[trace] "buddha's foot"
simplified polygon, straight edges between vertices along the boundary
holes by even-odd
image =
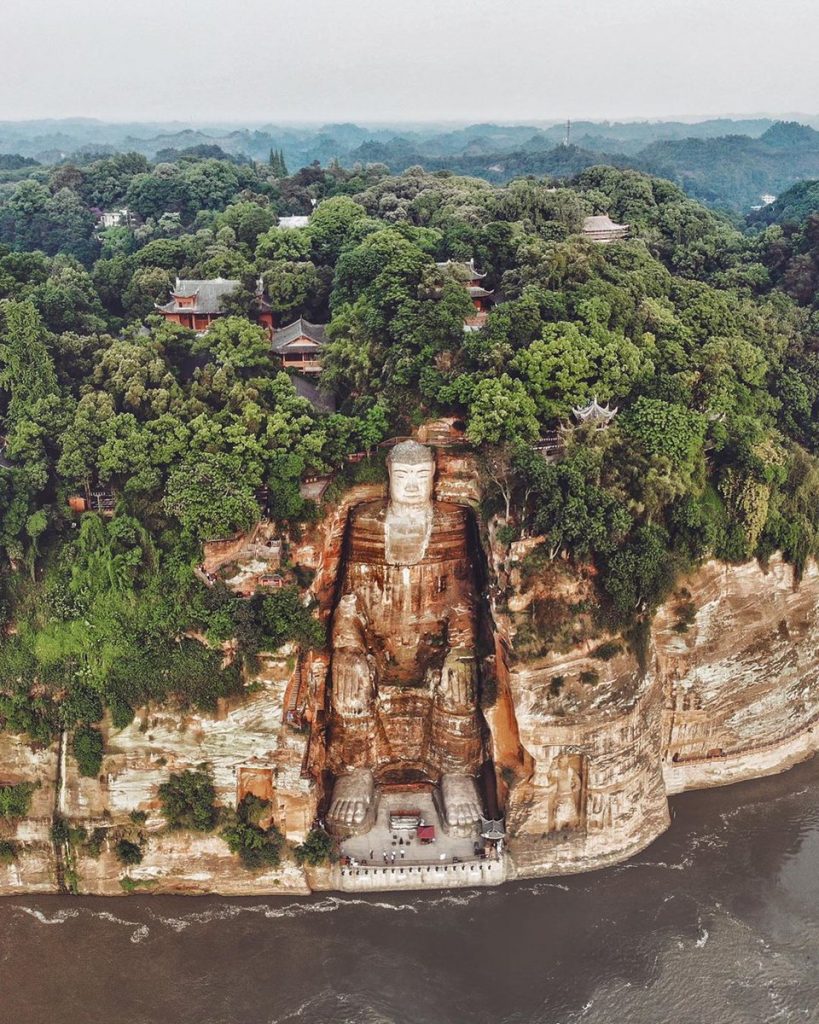
[[[471,776],[451,774],[446,774],[441,781],[441,790],[445,820],[448,826],[457,829],[471,828],[482,817],[482,806],[475,781]]]
[[[374,798],[374,783],[372,771],[365,768],[359,768],[338,778],[334,787],[327,819],[330,830],[346,834],[359,831],[367,821]]]

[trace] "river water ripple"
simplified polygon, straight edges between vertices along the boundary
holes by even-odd
[[[648,1024],[819,1024],[819,758],[782,776],[672,799],[673,827],[638,858],[605,872],[513,884],[493,890],[371,896],[244,899],[165,897],[96,898],[12,897],[0,900],[0,1024]]]

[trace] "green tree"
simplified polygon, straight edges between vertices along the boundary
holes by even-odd
[[[210,329],[193,343],[193,351],[205,353],[214,358],[219,365],[229,365],[240,371],[251,373],[270,371],[271,365],[269,339],[262,328],[240,317],[228,316],[219,319],[211,325]]]
[[[232,852],[239,855],[241,861],[245,867],[256,870],[278,866],[281,860],[281,853],[284,847],[284,836],[273,826],[263,830],[258,823],[268,804],[249,794],[240,803],[235,814],[228,816],[227,823],[220,833]]]
[[[12,819],[24,817],[29,811],[32,797],[35,787],[33,783],[24,782],[13,785],[0,786],[0,818]]]
[[[238,530],[247,530],[258,520],[260,512],[253,486],[259,481],[247,478],[240,458],[232,454],[204,452],[191,457],[171,471],[163,504],[166,511],[177,519],[188,533],[201,540],[230,536]]]
[[[677,469],[691,465],[696,458],[701,455],[706,425],[705,416],[679,405],[641,396],[621,419],[622,429],[637,439],[650,454],[667,457]]]
[[[135,866],[142,862],[143,858],[143,853],[141,847],[136,843],[124,838],[116,842],[114,849],[116,857],[120,864],[127,866]]]
[[[326,863],[330,859],[333,849],[333,839],[322,829],[315,828],[310,830],[304,842],[295,847],[294,852],[297,863],[301,865],[305,864],[316,866]]]
[[[98,777],[102,762],[103,750],[103,741],[101,733],[96,729],[89,726],[79,726],[74,733],[72,743],[72,749],[78,765],[80,775],[88,777]]]
[[[482,379],[476,383],[470,399],[467,436],[474,445],[508,443],[536,439],[539,429],[534,402],[521,382],[504,373],[499,377]]]
[[[200,770],[186,770],[180,773],[172,773],[167,782],[160,784],[158,792],[163,814],[171,829],[188,829],[194,831],[209,832],[216,826],[218,819],[218,810],[215,805],[216,796],[210,771]]]

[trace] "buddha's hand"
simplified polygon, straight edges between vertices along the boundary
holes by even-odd
[[[474,654],[465,648],[454,648],[448,654],[443,665],[437,690],[445,706],[462,711],[472,710],[475,705],[475,683],[476,667]]]
[[[364,652],[352,650],[338,650],[333,654],[332,667],[333,695],[333,709],[341,715],[362,715],[368,711],[372,702],[374,689],[369,662]]]

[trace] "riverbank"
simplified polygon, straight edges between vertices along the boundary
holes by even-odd
[[[610,1024],[619,1019],[634,1024],[701,1024],[704,1016],[727,1024],[810,1023],[819,1001],[819,759],[782,774],[732,787],[683,794],[670,799],[672,826],[650,849],[617,867],[555,880],[517,881],[498,888],[431,893],[399,893],[368,897],[324,894],[303,897],[182,899],[170,896],[111,898],[14,897],[0,900],[0,997],[4,1018],[19,1024],[43,1024],[60,1007],[59,1024],[168,1024],[420,1024]]]

